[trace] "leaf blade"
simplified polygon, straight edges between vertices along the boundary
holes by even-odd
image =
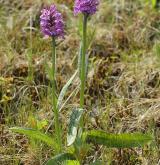
[[[63,164],[66,165],[80,165],[79,161],[73,160],[68,160]]]
[[[52,147],[55,147],[57,150],[58,146],[57,143],[49,136],[43,133],[40,133],[42,132],[29,128],[17,127],[13,127],[11,128],[10,129],[10,130],[16,133],[18,133],[23,134],[35,139],[40,140],[44,142],[48,145]]]
[[[69,146],[74,143],[75,139],[76,139],[78,127],[80,120],[80,119],[82,115],[84,110],[79,108],[80,109],[73,110],[70,118],[69,127],[67,137],[67,145]]]
[[[74,74],[72,76],[64,86],[61,91],[58,98],[57,103],[57,108],[59,109],[65,95],[68,88],[71,84],[76,76],[78,72],[78,70],[76,70]]]
[[[57,155],[49,160],[47,161],[46,165],[61,165],[62,162],[69,160],[76,160],[76,159],[73,154],[69,153],[64,153]]]
[[[152,140],[152,137],[150,135],[138,133],[128,134],[130,133],[116,134],[108,134],[104,132],[100,131],[88,131],[84,136],[85,140],[90,143],[94,143],[106,146],[112,148],[125,148],[136,147],[140,147]]]

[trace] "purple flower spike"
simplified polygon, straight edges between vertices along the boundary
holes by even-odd
[[[97,10],[97,6],[99,5],[99,0],[75,0],[74,13],[76,16],[78,13],[91,14],[92,15],[93,13],[94,15]]]
[[[51,6],[44,9],[42,9],[40,19],[40,24],[42,33],[46,36],[55,37],[63,37],[64,35],[64,25],[61,13],[57,11],[56,7],[53,5],[51,5]]]

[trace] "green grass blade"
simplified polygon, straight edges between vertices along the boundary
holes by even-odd
[[[160,7],[159,4],[160,6],[160,1],[158,0],[152,0],[152,7],[155,8],[159,8]]]
[[[156,7],[157,0],[152,0],[152,6],[153,8]]]
[[[63,162],[69,160],[76,160],[75,156],[73,154],[69,153],[63,153],[61,154],[60,154],[54,157],[49,160],[48,161],[45,165],[62,165]]]
[[[81,117],[83,113],[83,109],[75,109],[74,111],[73,109],[70,119],[68,132],[67,139],[67,145],[69,146],[74,143],[75,139],[76,139],[78,127],[80,120]]]
[[[26,135],[34,139],[36,139],[44,142],[49,146],[53,147],[53,148],[57,149],[58,147],[57,143],[54,141],[54,139],[43,133],[42,133],[39,131],[33,129],[27,128],[17,127],[13,127],[11,128],[10,129],[10,130],[16,133],[18,133]]]
[[[78,72],[78,70],[76,70],[74,74],[72,76],[64,86],[61,91],[58,98],[57,103],[57,107],[59,110],[61,103],[62,105],[62,102],[68,88],[71,84],[76,76]]]
[[[50,66],[46,63],[45,66],[45,70],[48,75],[48,77],[51,83],[53,81],[53,77],[52,74],[53,76],[53,71]]]
[[[88,164],[91,165],[103,165],[103,163],[101,161],[97,160],[95,162]]]
[[[91,131],[84,133],[84,140],[86,140],[86,142],[98,144],[106,146],[112,148],[127,148],[136,147],[140,147],[152,140],[152,139],[151,135],[139,133],[135,133],[131,134],[127,133],[119,134],[108,134],[104,132],[100,131],[92,130],[94,131]]]

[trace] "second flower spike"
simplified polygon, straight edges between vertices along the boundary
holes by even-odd
[[[75,15],[79,13],[88,14],[94,14],[97,10],[97,8],[99,4],[99,0],[75,0],[74,13]]]

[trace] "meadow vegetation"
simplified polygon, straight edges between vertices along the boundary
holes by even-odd
[[[102,147],[102,145],[84,145],[79,153],[81,157],[81,164],[88,165],[93,162],[104,165],[110,164],[113,165],[156,165],[160,164],[160,55],[160,9],[149,1],[145,0],[101,0],[97,13],[90,18],[88,22],[88,59],[87,80],[85,85],[84,116],[84,129],[91,130],[100,130],[114,134],[139,132],[152,135],[153,140],[142,147],[126,148],[116,148]],[[31,128],[47,134],[54,139],[54,114],[52,110],[52,85],[51,38],[45,38],[40,31],[39,19],[41,9],[48,4],[55,3],[58,9],[62,14],[65,22],[65,39],[58,39],[57,45],[56,76],[56,83],[57,97],[64,86],[76,71],[78,64],[78,57],[82,32],[82,17],[73,15],[73,2],[69,0],[64,1],[60,0],[0,0],[0,164],[7,165],[41,165],[55,155],[55,149],[46,144],[22,134],[14,133],[10,128],[15,126],[22,127]],[[63,144],[63,149],[70,153],[74,150],[72,146],[67,147],[67,135],[70,118],[73,109],[79,107],[80,90],[80,81],[78,76],[76,76],[67,90],[59,108],[59,118],[63,132],[62,140]]]

